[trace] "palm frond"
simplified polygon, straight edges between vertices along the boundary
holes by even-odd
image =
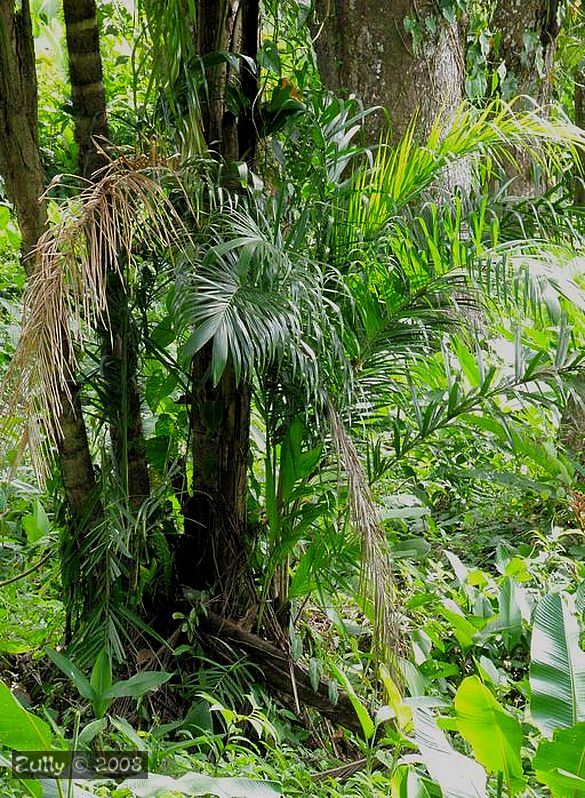
[[[25,291],[22,333],[8,371],[0,387],[4,402],[4,423],[8,426],[23,415],[28,428],[25,434],[36,464],[43,461],[34,447],[41,437],[56,446],[61,434],[59,418],[65,402],[71,401],[71,381],[76,369],[78,350],[83,347],[87,332],[99,324],[108,325],[106,276],[108,269],[116,270],[129,291],[120,263],[120,256],[131,264],[136,248],[154,251],[177,249],[182,251],[188,231],[169,199],[161,179],[171,179],[176,187],[180,182],[172,168],[163,165],[157,170],[136,168],[123,158],[110,164],[94,183],[88,183],[74,199],[64,203],[58,222],[40,238],[35,253],[35,269]]]
[[[361,575],[361,588],[365,599],[371,601],[374,609],[375,627],[375,637],[379,653],[391,665],[400,652],[401,642],[397,622],[394,587],[385,533],[367,481],[367,477],[354,441],[345,428],[333,406],[330,402],[328,408],[328,417],[334,446],[347,479],[351,523],[362,540]]]
[[[334,274],[291,246],[290,240],[260,207],[249,210],[235,207],[224,213],[219,226],[211,225],[210,243],[191,258],[192,268],[186,281],[184,268],[179,270],[180,289],[175,293],[174,314],[180,327],[192,331],[182,353],[187,359],[213,339],[212,360],[213,379],[217,383],[229,358],[238,380],[243,373],[248,375],[273,367],[278,369],[286,360],[294,373],[299,373],[310,391],[317,392],[319,361],[317,353],[336,348],[343,359],[335,328],[335,318],[339,313],[335,300],[336,280]]]
[[[420,198],[437,180],[448,165],[463,158],[491,158],[498,162],[514,161],[514,147],[522,147],[530,151],[531,157],[545,169],[562,166],[566,158],[585,148],[585,135],[582,130],[568,122],[553,120],[534,111],[516,113],[513,107],[498,100],[479,111],[463,103],[451,117],[439,116],[433,126],[426,142],[422,146],[416,139],[414,123],[409,127],[396,148],[382,142],[377,150],[371,167],[359,169],[355,175],[352,196],[346,210],[341,212],[338,229],[345,231],[338,245],[340,251],[378,236],[386,223],[401,209]]]

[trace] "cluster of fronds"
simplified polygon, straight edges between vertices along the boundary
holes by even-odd
[[[135,169],[125,158],[113,162],[61,210],[59,221],[41,237],[34,253],[35,266],[25,292],[22,333],[14,356],[2,386],[5,426],[14,426],[23,417],[25,421],[24,439],[28,444],[35,466],[43,474],[46,459],[39,447],[43,440],[50,445],[57,445],[61,434],[60,418],[66,402],[72,401],[71,389],[77,369],[77,355],[88,331],[99,325],[108,326],[108,302],[106,284],[108,271],[116,271],[126,287],[123,262],[128,264],[137,250],[149,252],[182,248],[188,234],[184,223],[172,204],[160,178],[171,178],[176,186],[181,186],[177,176],[169,167],[161,167],[155,175],[152,170]]]

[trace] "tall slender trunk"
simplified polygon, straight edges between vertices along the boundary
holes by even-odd
[[[108,277],[108,306],[109,328],[101,331],[104,388],[114,459],[122,485],[128,496],[130,505],[136,509],[150,493],[150,481],[142,428],[141,404],[137,372],[138,360],[135,330],[130,311],[126,289],[112,264],[104,264]],[[90,179],[109,161],[103,151],[109,134],[99,41],[99,30],[95,0],[63,0],[76,142],[79,149],[78,158],[80,175]]]
[[[462,29],[458,22],[448,23],[430,0],[316,0],[313,28],[318,66],[323,83],[329,90],[354,94],[366,107],[381,106],[382,110],[366,119],[365,126],[368,142],[375,143],[389,130],[391,141],[396,142],[411,123],[415,123],[422,136],[426,135],[439,113],[448,116],[463,101],[465,69]],[[470,181],[469,166],[464,160],[445,171],[444,188],[448,190],[458,186],[466,188]],[[409,21],[423,34],[412,37],[407,31]]]
[[[576,70],[575,78],[574,99],[574,108],[575,124],[585,131],[585,67]],[[580,173],[577,177],[575,183],[575,202],[579,205],[585,205],[585,155],[580,151],[578,156],[579,160],[578,166]]]
[[[7,193],[14,206],[22,236],[22,260],[28,276],[34,269],[34,248],[45,227],[47,218],[45,202],[40,198],[44,190],[44,184],[38,144],[37,115],[37,88],[33,34],[28,0],[24,0],[17,11],[13,0],[0,0],[0,172],[4,180]],[[96,501],[95,478],[81,406],[78,387],[72,379],[69,385],[71,401],[64,398],[59,424],[62,434],[58,447],[58,457],[66,499],[75,519],[76,535],[82,533],[84,526],[99,513],[99,505]]]
[[[245,539],[250,425],[251,386],[246,377],[236,384],[233,367],[229,362],[217,386],[213,385],[210,371],[212,350],[208,344],[194,357],[192,367],[193,399],[191,407],[193,474],[192,495],[187,504],[185,518],[185,547],[182,554],[181,580],[199,589],[216,585],[224,613],[236,615],[245,610],[251,587]],[[202,101],[203,119],[206,139],[211,149],[219,154],[229,168],[236,161],[246,159],[252,166],[256,148],[256,133],[252,115],[258,87],[256,76],[242,57],[240,82],[245,105],[236,117],[227,108],[226,89],[230,77],[228,64],[225,60],[208,68]],[[235,52],[256,62],[259,16],[258,0],[226,1],[201,0],[197,23],[197,49],[202,58],[214,52]]]
[[[582,469],[578,480],[583,482],[585,462],[585,373],[582,372],[574,387],[577,396],[570,397],[562,413],[560,429],[560,439]],[[574,112],[575,124],[585,130],[585,68],[581,67],[575,71],[574,104]],[[575,205],[585,205],[585,157],[581,152],[576,155],[579,161],[576,165],[578,169],[575,179]]]

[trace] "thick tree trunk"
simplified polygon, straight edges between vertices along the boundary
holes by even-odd
[[[461,32],[456,24],[447,24],[443,18],[436,17],[436,34],[425,34],[416,46],[405,27],[405,20],[411,20],[425,32],[425,19],[436,11],[433,3],[413,0],[397,0],[393,2],[366,0],[316,0],[316,29],[318,33],[315,45],[320,73],[324,83],[330,90],[353,93],[368,107],[381,105],[388,114],[393,139],[400,137],[413,119],[425,133],[441,110],[449,111],[463,100],[464,80],[464,59]],[[386,125],[385,116],[380,112],[367,123],[371,140],[375,141]]]
[[[496,33],[495,40],[496,44],[492,53],[493,69],[505,67],[505,76],[502,81],[501,92],[506,100],[521,97],[516,107],[530,109],[536,106],[545,111],[550,102],[552,94],[552,70],[559,27],[557,17],[559,9],[559,0],[524,0],[512,3],[507,0],[497,0],[493,10],[492,26]],[[508,190],[511,195],[528,198],[536,195],[546,188],[534,173],[532,160],[529,153],[521,150],[514,150],[517,166],[508,165],[506,169],[510,180]]]
[[[44,184],[39,156],[37,122],[37,89],[34,48],[29,7],[25,2],[19,12],[14,10],[15,3],[11,0],[0,0],[0,167],[8,195],[15,209],[22,235],[22,252],[27,270],[32,268],[26,261],[44,229],[46,221],[46,208],[40,198],[44,190]]]
[[[17,11],[13,0],[0,0],[0,172],[4,180],[8,196],[14,205],[22,237],[22,255],[25,268],[29,275],[34,269],[34,248],[46,225],[46,206],[40,195],[45,191],[38,144],[37,119],[37,90],[34,47],[29,3],[25,0]],[[72,380],[68,388],[73,401],[63,400],[63,410],[59,420],[62,435],[58,449],[59,460],[65,495],[80,531],[99,510],[95,494],[95,478],[81,406],[78,387]]]
[[[384,110],[369,117],[365,123],[368,140],[374,144],[387,129],[389,120],[391,141],[396,142],[413,121],[424,138],[439,113],[445,114],[447,119],[464,98],[464,57],[462,31],[457,23],[450,24],[437,12],[434,2],[412,0],[316,0],[315,46],[320,75],[326,87],[336,92],[353,93],[366,107],[381,106]],[[470,178],[468,165],[464,161],[448,170],[445,179],[445,188],[450,189],[457,185],[467,188]],[[424,34],[416,46],[405,27],[405,20],[412,20]],[[427,32],[424,21],[432,15],[436,28],[434,35]]]
[[[192,545],[190,555],[183,563],[192,571],[183,575],[183,581],[197,588],[216,586],[221,599],[229,611],[236,611],[249,588],[247,554],[245,539],[247,512],[247,476],[249,449],[251,390],[248,382],[236,385],[232,366],[228,365],[218,385],[214,388],[209,373],[211,358],[210,346],[206,348],[194,358],[192,371],[193,389],[192,417],[193,495],[188,501],[185,517],[185,531]]]
[[[108,399],[106,410],[108,417],[114,457],[119,476],[132,508],[137,509],[150,492],[150,481],[142,428],[141,403],[137,375],[138,361],[135,331],[129,308],[127,291],[114,267],[104,263],[104,267],[108,272],[108,306],[109,328],[101,331],[104,387],[104,392]],[[78,158],[80,175],[91,180],[96,171],[107,165],[108,159],[103,150],[108,138],[106,102],[99,45],[99,32],[95,0],[63,0],[76,142],[79,149]]]
[[[194,357],[192,367],[193,399],[191,407],[193,474],[192,496],[187,503],[185,515],[185,536],[179,564],[180,580],[199,590],[215,586],[224,613],[236,616],[247,610],[253,588],[247,560],[246,534],[247,478],[249,448],[251,385],[245,378],[236,383],[233,367],[229,361],[217,386],[213,385],[211,373],[211,346],[207,345]],[[230,78],[228,62],[224,61],[208,67],[202,105],[205,136],[210,148],[221,156],[229,171],[234,162],[245,159],[252,165],[256,148],[256,134],[252,114],[257,92],[257,77],[242,57],[240,69],[240,85],[244,101],[237,117],[227,107],[226,87]],[[198,53],[202,58],[214,52],[234,52],[255,61],[257,53],[259,16],[258,0],[226,1],[200,0],[197,30]]]
[[[521,95],[531,98],[540,105],[545,105],[550,101],[552,90],[552,69],[559,27],[557,16],[559,9],[559,0],[522,0],[522,2],[509,2],[509,0],[497,0],[494,7],[492,22],[498,44],[494,55],[498,61],[497,66],[503,63],[506,69],[503,85],[507,87],[505,92],[509,98]]]

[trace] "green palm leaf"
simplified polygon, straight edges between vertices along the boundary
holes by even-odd
[[[585,721],[585,653],[579,648],[579,625],[575,614],[571,611],[568,598],[559,593],[546,596],[538,603],[534,618],[531,646],[530,683],[532,694],[530,707],[533,720],[542,733],[550,737],[555,729],[572,727],[577,722]]]
[[[280,788],[273,782],[263,782],[242,778],[219,778],[191,772],[177,779],[167,776],[152,773],[147,780],[128,780],[121,785],[130,789],[137,798],[155,798],[171,793],[178,793],[193,796],[201,796],[212,795],[218,798],[277,798],[282,794]]]
[[[585,723],[580,723],[568,729],[556,729],[552,741],[542,740],[533,761],[533,766],[538,780],[549,788],[554,798],[576,798],[580,795],[585,795]]]

